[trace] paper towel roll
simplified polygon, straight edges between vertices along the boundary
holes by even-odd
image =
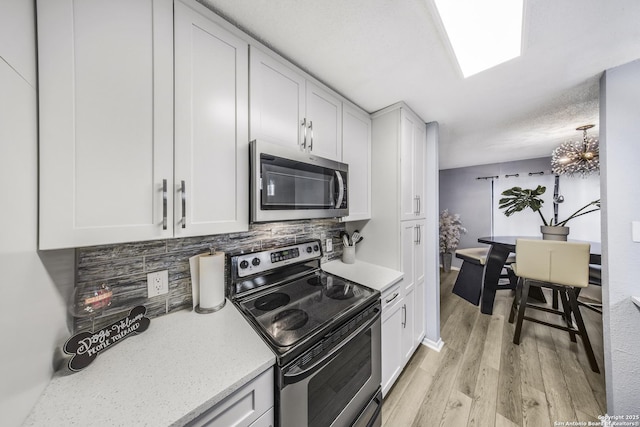
[[[198,276],[197,280],[192,280],[192,286],[197,286],[199,289],[199,301],[193,303],[197,305],[196,310],[200,312],[210,312],[215,311],[223,306],[225,302],[225,282],[224,277],[225,255],[223,252],[217,252],[211,255],[209,254],[203,254],[197,257],[198,267]]]

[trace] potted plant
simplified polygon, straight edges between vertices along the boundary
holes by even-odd
[[[451,268],[452,254],[458,246],[462,234],[467,231],[462,225],[459,214],[450,214],[447,208],[445,210],[440,213],[439,222],[439,242],[441,261],[445,272],[449,272]]]
[[[565,219],[561,221],[547,220],[542,213],[541,208],[544,202],[540,197],[546,191],[546,187],[538,185],[536,189],[523,189],[517,186],[506,190],[501,193],[504,197],[499,200],[499,208],[504,210],[504,214],[508,217],[515,213],[528,208],[538,213],[542,221],[541,231],[543,235],[543,239],[550,240],[562,240],[566,241],[570,229],[565,225],[572,219],[596,211],[600,209],[600,199],[591,202],[582,207]]]

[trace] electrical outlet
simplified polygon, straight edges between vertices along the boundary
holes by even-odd
[[[149,298],[168,293],[168,271],[166,270],[160,271],[147,274],[148,298]]]
[[[331,238],[327,238],[326,241],[326,251],[328,252],[332,252],[333,249],[332,240]]]

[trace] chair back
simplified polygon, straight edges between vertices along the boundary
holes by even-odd
[[[517,275],[524,278],[557,284],[579,287],[588,287],[589,273],[590,243],[585,243],[542,240],[517,239],[516,244],[516,255]]]

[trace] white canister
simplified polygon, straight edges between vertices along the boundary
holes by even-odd
[[[346,264],[351,264],[355,263],[355,246],[344,246],[343,249],[342,258],[342,262]]]

